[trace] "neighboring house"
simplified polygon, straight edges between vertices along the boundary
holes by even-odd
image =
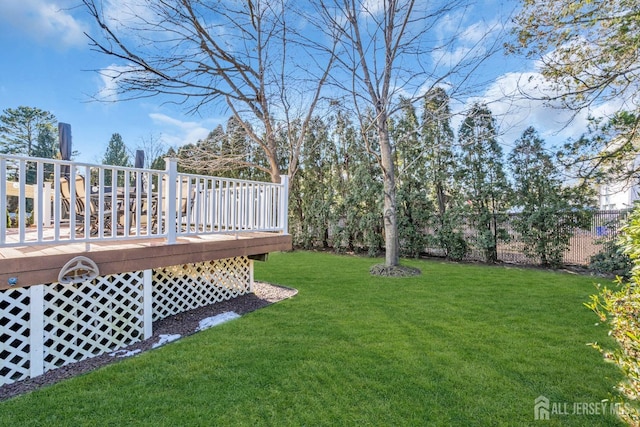
[[[637,184],[618,182],[616,183],[611,183],[599,186],[598,190],[599,196],[599,208],[602,210],[619,210],[631,208],[636,200],[640,199],[639,195],[640,191],[640,186]]]
[[[635,201],[639,199],[640,187],[640,183],[634,181],[635,171],[640,170],[640,155],[637,154],[640,150],[636,140],[634,140],[632,149],[624,148],[622,152],[615,156],[615,160],[608,160],[603,170],[610,178],[607,183],[602,183],[597,186],[597,190],[599,198],[599,208],[602,210],[620,210],[632,208]],[[603,152],[603,155],[622,149],[624,145],[630,142],[622,137],[610,142]],[[614,178],[617,174],[618,178]]]

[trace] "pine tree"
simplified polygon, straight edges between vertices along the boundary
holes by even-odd
[[[506,233],[502,226],[506,219],[505,212],[508,206],[509,194],[510,189],[504,171],[502,160],[502,150],[496,139],[496,129],[495,120],[491,112],[486,105],[475,103],[466,116],[460,128],[459,135],[459,142],[461,146],[461,154],[459,175],[469,204],[469,222],[475,229],[477,234],[476,241],[477,246],[484,252],[486,262],[497,262],[497,241],[506,238]]]
[[[329,138],[329,132],[328,125],[319,118],[314,118],[308,128],[300,159],[300,169],[296,175],[297,184],[295,189],[292,189],[298,200],[296,204],[297,218],[299,222],[299,234],[297,238],[298,244],[309,249],[319,243],[325,248],[329,248],[329,233],[332,216],[332,207],[335,197],[335,188],[333,180],[334,158],[333,153],[335,148]]]
[[[112,135],[105,152],[102,162],[103,165],[129,167],[133,167],[125,145],[120,134],[114,133]],[[111,171],[105,171],[104,184],[108,186],[112,184],[112,176]],[[117,186],[124,186],[124,177],[119,176]]]
[[[102,164],[107,165],[128,167],[132,166],[130,158],[123,140],[120,134],[114,133],[112,135],[105,152],[102,162]]]
[[[544,142],[533,127],[529,127],[523,133],[509,156],[509,161],[514,181],[514,204],[522,210],[514,222],[514,229],[520,233],[527,256],[539,258],[542,265],[558,267],[562,262],[563,253],[569,246],[569,240],[577,226],[583,225],[588,218],[584,209],[585,194],[571,188],[564,188],[559,169],[553,159],[544,149]]]
[[[51,124],[41,126],[37,139],[37,140],[32,152],[33,157],[36,157],[50,159],[55,159],[58,157],[59,149],[59,145],[58,138],[55,127]],[[43,164],[44,172],[44,179],[45,181],[49,180],[53,174],[54,170],[53,164],[47,163]],[[33,177],[28,177],[27,183],[36,183],[35,170],[32,172],[34,173]]]
[[[337,157],[335,177],[337,190],[335,194],[336,201],[334,207],[333,245],[337,251],[352,251],[365,250],[371,255],[377,255],[384,245],[382,217],[379,213],[382,207],[381,193],[382,189],[382,184],[379,179],[378,163],[373,156],[363,149],[362,134],[342,111],[337,113],[332,137]]]
[[[54,126],[56,122],[56,118],[52,113],[33,107],[21,106],[15,109],[10,108],[6,109],[0,117],[0,152],[7,154],[19,154],[33,157],[35,148],[37,144],[39,134],[49,126]]]
[[[437,208],[432,218],[431,226],[435,232],[435,244],[443,250],[446,257],[450,259],[461,260],[467,252],[467,244],[459,227],[461,221],[460,196],[460,191],[453,178],[456,168],[456,163],[454,151],[454,134],[450,123],[451,115],[448,96],[444,89],[437,87],[426,93],[424,100],[421,128],[424,148],[424,166],[426,170],[425,182],[429,184],[429,193]]]
[[[403,101],[402,116],[390,125],[390,133],[396,148],[397,192],[398,234],[401,254],[405,256],[418,257],[424,250],[426,246],[426,230],[433,207],[428,197],[430,186],[427,176],[426,164],[424,160],[426,151],[419,134],[420,127],[415,109],[412,104],[407,101]]]

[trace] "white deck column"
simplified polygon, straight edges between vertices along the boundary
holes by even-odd
[[[29,287],[30,309],[30,320],[29,324],[30,332],[30,377],[36,377],[44,373],[44,289],[45,285],[38,285]]]
[[[143,271],[143,339],[149,339],[153,334],[152,326],[153,318],[153,306],[152,302],[153,294],[152,292],[153,288],[153,272],[150,268]]]

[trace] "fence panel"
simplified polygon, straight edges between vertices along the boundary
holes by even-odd
[[[563,263],[569,265],[578,265],[585,266],[589,265],[591,257],[602,251],[605,242],[617,238],[627,216],[630,210],[601,210],[592,212],[591,226],[587,229],[575,228],[569,242],[569,246],[563,255]],[[513,227],[513,221],[518,218],[519,214],[510,214],[507,222],[502,225],[509,236],[509,241],[498,241],[498,260],[503,262],[519,264],[541,264],[539,259],[530,257],[525,254],[525,245],[520,235]],[[463,233],[467,241],[471,243],[470,250],[465,259],[471,261],[484,261],[484,253],[472,244],[476,237],[475,230],[464,226]],[[427,249],[428,255],[437,255],[437,250]]]

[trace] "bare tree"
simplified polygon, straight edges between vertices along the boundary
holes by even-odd
[[[99,36],[89,36],[93,48],[123,62],[104,71],[104,76],[114,83],[116,96],[128,99],[139,99],[158,95],[172,102],[184,105],[189,113],[204,113],[207,108],[224,108],[236,118],[252,141],[264,152],[269,166],[256,165],[270,174],[273,181],[278,183],[281,172],[277,134],[284,131],[291,137],[288,141],[288,175],[294,175],[298,166],[298,157],[306,128],[321,98],[320,94],[336,56],[332,54],[336,43],[330,40],[325,44],[311,42],[309,37],[303,36],[299,22],[304,22],[305,35],[319,30],[311,19],[300,19],[305,14],[285,0],[251,0],[239,2],[200,0],[140,0],[136,3],[83,0],[84,5],[101,29]],[[290,131],[295,125],[302,131],[294,133]]]
[[[162,141],[162,137],[151,132],[145,137],[141,137],[136,149],[137,150],[141,150],[145,153],[144,164],[144,168],[151,168],[152,164],[159,158],[165,155],[168,149],[167,145]],[[135,151],[129,149],[131,158],[135,158]]]
[[[326,22],[340,34],[344,51],[338,59],[339,66],[334,73],[333,83],[351,96],[354,108],[361,121],[361,127],[368,150],[376,156],[382,171],[384,198],[383,216],[385,236],[386,266],[393,267],[399,265],[399,248],[396,212],[396,173],[394,169],[393,147],[388,128],[389,119],[401,106],[401,96],[412,102],[424,95],[429,89],[442,85],[448,85],[451,94],[469,85],[473,71],[498,48],[497,37],[487,46],[488,34],[497,28],[490,28],[455,58],[450,53],[461,45],[455,41],[463,30],[460,26],[459,31],[447,38],[440,37],[437,26],[454,12],[464,12],[469,2],[462,0],[434,2],[421,2],[413,0],[320,0],[321,12]]]

